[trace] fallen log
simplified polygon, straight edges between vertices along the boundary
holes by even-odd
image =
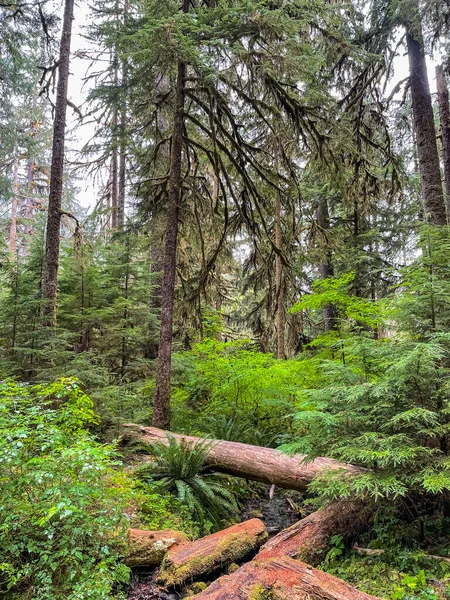
[[[184,533],[172,530],[166,530],[158,531],[134,529],[127,530],[127,555],[124,560],[125,564],[130,567],[148,567],[160,565],[164,558],[168,550],[177,545],[187,543],[188,539]]]
[[[353,546],[353,549],[356,553],[367,556],[375,556],[373,557],[381,556],[387,552],[383,549],[378,549],[364,548],[359,546],[356,542]],[[450,565],[450,558],[438,555],[428,554],[421,554],[419,557],[426,559],[431,559],[440,562],[444,562]]]
[[[288,556],[303,560],[313,565],[320,563],[323,559],[330,546],[330,539],[335,535],[342,535],[344,541],[351,542],[365,529],[369,526],[372,513],[371,508],[358,502],[338,501],[312,513],[290,527],[282,531],[267,542],[261,549],[258,555],[259,558],[270,557]]]
[[[206,590],[195,596],[195,600],[264,600],[268,599],[277,600],[382,600],[360,591],[334,576],[313,568],[304,563],[288,557],[280,557],[261,559],[257,558],[241,567],[231,575],[224,575],[209,586]]]
[[[219,471],[232,475],[275,485],[279,487],[304,492],[315,477],[320,473],[327,470],[342,470],[351,475],[356,475],[362,472],[360,468],[331,459],[320,457],[310,462],[305,462],[306,456],[298,454],[291,456],[274,449],[227,441],[218,440],[213,442],[206,458],[206,464]],[[139,441],[148,444],[159,442],[166,443],[168,434],[179,440],[183,439],[190,444],[195,444],[200,442],[203,438],[176,434],[152,427],[141,426],[134,424],[124,424],[121,426],[124,441]]]
[[[257,549],[268,538],[264,523],[258,519],[251,519],[197,540],[172,547],[167,553],[162,563],[158,578],[159,583],[168,587],[178,586],[206,574],[210,574],[220,568],[240,560]]]

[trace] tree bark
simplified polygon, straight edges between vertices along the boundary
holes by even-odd
[[[322,240],[320,244],[321,260],[319,264],[319,273],[322,280],[334,275],[331,252],[328,246],[327,234],[330,227],[328,204],[326,198],[322,197],[319,200],[316,214],[317,224],[320,230],[319,233],[320,239]],[[324,322],[324,331],[327,332],[333,329],[336,325],[336,309],[330,304],[323,308]]]
[[[311,462],[305,463],[305,455],[298,455],[290,456],[274,449],[227,441],[215,441],[211,447],[205,462],[216,470],[236,476],[275,485],[282,488],[296,490],[304,492],[317,475],[327,470],[343,470],[350,476],[360,474],[363,470],[351,465],[340,463],[336,460],[320,457]],[[122,428],[124,441],[142,441],[148,444],[157,442],[168,443],[167,432],[160,429],[132,424],[123,424]],[[169,433],[172,437],[190,444],[195,444],[201,442],[202,438]]]
[[[171,547],[164,559],[159,573],[158,580],[162,585],[170,587],[182,585],[186,582],[206,574],[210,574],[226,565],[240,560],[258,548],[268,538],[264,523],[258,519],[251,519],[194,541]]]
[[[14,164],[13,177],[13,193],[11,209],[11,220],[9,234],[9,249],[11,260],[15,260],[16,255],[17,243],[17,217],[19,198],[18,170],[19,168],[19,159],[16,157]]]
[[[331,575],[313,568],[306,564],[288,557],[276,557],[270,559],[254,560],[246,564],[230,575],[224,575],[209,586],[206,590],[195,596],[196,600],[262,600],[269,597],[279,600],[382,600],[360,591],[341,580]]]
[[[122,72],[121,90],[120,101],[120,118],[119,133],[120,137],[119,148],[119,165],[118,198],[118,229],[123,230],[125,219],[125,201],[126,179],[126,131],[127,109],[126,101],[127,91],[127,63],[125,59],[121,64]],[[124,22],[126,23],[128,14],[128,0],[125,0],[123,11]]]
[[[440,124],[442,143],[442,152],[444,171],[444,175],[446,196],[447,214],[450,215],[450,114],[449,93],[444,71],[442,66],[436,66],[436,73],[437,90],[440,120]]]
[[[275,256],[275,273],[276,317],[277,353],[277,359],[285,359],[285,320],[284,309],[282,265],[280,253],[276,253]],[[275,246],[279,252],[281,252],[282,246],[281,221],[281,193],[277,189],[275,197]],[[279,165],[278,155],[279,149],[279,142],[276,138],[274,151],[275,155],[275,170],[278,177]]]
[[[67,98],[70,58],[70,49],[74,4],[74,0],[65,0],[63,24],[59,58],[57,92],[54,121],[50,186],[47,222],[43,298],[44,302],[43,311],[44,319],[43,324],[47,326],[55,326],[56,320],[57,282],[59,262],[61,213],[63,181]]]
[[[174,298],[176,275],[176,260],[180,202],[181,198],[181,178],[183,139],[185,92],[186,63],[179,59],[178,66],[173,129],[171,144],[170,166],[167,219],[163,276],[161,291],[160,339],[153,411],[153,426],[158,427],[168,427],[170,419],[170,393]],[[189,9],[189,0],[183,0],[183,12],[187,13]]]
[[[118,229],[123,230],[125,219],[125,200],[126,178],[126,143],[125,139],[126,131],[126,108],[124,105],[121,110],[120,123],[120,139],[119,162],[119,171],[118,194]]]
[[[112,123],[111,127],[112,145],[111,170],[111,191],[112,213],[112,227],[113,231],[117,231],[119,222],[119,143],[118,136],[119,114],[119,110],[117,94],[118,82],[118,63],[117,56],[113,56],[113,75],[116,94],[115,104],[113,108]]]
[[[367,529],[373,512],[371,508],[359,502],[341,500],[333,503],[312,513],[290,527],[282,531],[267,542],[260,550],[257,558],[271,558],[281,556],[289,556],[306,562],[313,565],[319,564],[323,559],[330,546],[330,540],[333,535],[341,535],[346,542],[353,542],[360,533]]]
[[[331,535],[338,534],[350,538],[364,530],[370,520],[371,511],[358,503],[340,501],[315,512],[279,534],[266,543],[252,561],[241,567],[231,575],[224,575],[195,598],[215,600],[225,600],[229,598],[236,600],[251,600],[255,598],[264,598],[266,593],[272,593],[277,600],[368,600],[375,598],[358,590],[335,577],[313,568],[300,560],[306,560],[311,564],[321,562],[325,551],[329,548]]]
[[[435,225],[445,225],[447,220],[442,185],[439,158],[437,146],[432,103],[428,80],[421,21],[419,12],[418,0],[412,0],[408,8],[410,15],[406,24],[406,34],[410,71],[410,83],[412,100],[414,128],[416,135],[421,186],[425,212],[428,222]]]

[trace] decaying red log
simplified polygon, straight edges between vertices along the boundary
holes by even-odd
[[[304,492],[315,477],[320,473],[327,470],[342,470],[351,475],[359,474],[362,470],[352,465],[341,463],[332,459],[320,457],[311,462],[305,463],[305,455],[298,455],[290,456],[274,449],[233,442],[217,440],[213,442],[205,463],[219,471],[245,478],[275,485],[279,487]],[[122,429],[124,439],[140,441],[148,444],[158,442],[167,443],[167,433],[177,439],[184,439],[188,443],[195,444],[199,442],[201,438],[176,434],[156,428],[132,424],[123,424]]]
[[[158,578],[159,583],[168,587],[177,586],[206,574],[210,574],[216,570],[241,559],[257,549],[268,538],[264,523],[258,519],[251,519],[197,540],[172,547],[167,553],[162,563]]]
[[[286,556],[300,559],[314,565],[322,561],[330,545],[330,539],[335,535],[342,535],[344,540],[353,541],[370,523],[372,511],[369,507],[360,503],[345,501],[338,501],[314,512],[288,528],[282,531],[267,542],[261,549],[258,555],[259,558],[269,557]]]
[[[184,533],[172,530],[153,531],[149,530],[129,529],[127,532],[127,538],[128,552],[124,562],[130,567],[148,567],[160,565],[164,558],[168,550],[177,545],[187,543],[188,539]]]
[[[339,579],[322,571],[313,568],[304,563],[289,557],[257,558],[241,567],[231,575],[224,575],[209,586],[206,590],[195,596],[195,600],[265,600],[269,598],[279,600],[381,600],[360,591]]]

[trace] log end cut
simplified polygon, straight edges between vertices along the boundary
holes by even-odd
[[[130,567],[147,567],[159,565],[163,560],[168,550],[175,546],[187,543],[188,539],[184,533],[172,530],[153,531],[149,530],[129,529],[127,533],[128,548],[128,552],[124,562]]]

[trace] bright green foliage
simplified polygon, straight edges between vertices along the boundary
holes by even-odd
[[[9,593],[7,598],[37,600],[81,600],[87,598],[98,600],[120,597],[115,585],[128,579],[128,569],[119,563],[126,524],[123,516],[129,492],[129,483],[115,471],[111,447],[97,444],[84,427],[97,423],[91,400],[82,392],[74,380],[62,379],[49,385],[30,386],[9,381],[0,383],[0,485],[2,492],[0,507],[0,591]]]
[[[315,282],[312,293],[304,296],[301,300],[292,307],[291,313],[295,313],[308,309],[320,309],[330,305],[338,311],[337,320],[342,326],[348,325],[348,321],[363,324],[370,327],[376,327],[381,321],[382,312],[380,305],[372,302],[370,300],[349,294],[348,288],[355,278],[355,272],[351,272],[338,278],[330,278]]]
[[[339,346],[333,348],[334,340],[323,338],[316,359],[320,359],[320,369],[327,380],[299,393],[296,418],[298,440],[290,444],[290,449],[309,451],[311,457],[326,454],[344,461],[367,467],[368,471],[351,479],[338,472],[328,473],[313,483],[312,488],[330,498],[353,495],[375,499],[388,498],[393,499],[413,493],[447,496],[450,491],[450,462],[448,458],[448,436],[450,432],[450,400],[448,384],[448,368],[450,357],[450,338],[446,330],[446,299],[450,291],[447,274],[449,249],[446,232],[425,231],[432,244],[425,247],[427,252],[432,248],[433,266],[426,254],[406,270],[401,285],[401,293],[391,299],[389,313],[391,317],[382,325],[390,337],[375,339],[371,332],[351,324],[366,318],[363,310],[360,317],[350,313],[346,335],[339,338]],[[322,307],[324,299],[319,289],[317,301],[312,294],[306,303],[311,307]],[[333,299],[341,306],[352,306],[353,300],[346,300],[341,290]],[[372,302],[365,312],[376,313]],[[326,301],[330,301],[333,295],[327,294]]]
[[[236,516],[237,512],[236,501],[226,478],[218,474],[206,474],[205,459],[213,442],[205,439],[196,444],[190,444],[182,441],[178,441],[172,436],[168,435],[168,444],[156,443],[151,445],[152,460],[139,471],[139,477],[145,481],[155,481],[160,490],[167,490],[175,494],[180,502],[184,504],[202,526],[208,528],[208,521],[218,527],[224,519]]]
[[[390,552],[384,553],[379,556],[363,556],[350,552],[334,556],[324,564],[324,568],[330,573],[358,587],[361,591],[390,600],[438,600],[449,597],[441,594],[443,583],[449,585],[449,567],[448,563],[429,558],[420,552],[405,551],[398,548]],[[433,587],[433,582],[440,582],[439,586]]]
[[[136,485],[134,497],[138,504],[138,515],[141,527],[150,530],[157,530],[172,529],[185,532],[191,539],[199,538],[203,527],[197,523],[193,518],[186,505],[176,497],[165,490],[162,490],[158,483],[154,484],[139,482]]]
[[[308,385],[313,371],[305,370],[304,361],[277,361],[273,355],[259,352],[248,339],[235,342],[220,342],[216,340],[206,339],[189,352],[175,357],[175,365],[182,368],[174,395],[174,426],[187,429],[191,432],[200,432],[235,440],[242,436],[239,441],[264,445],[273,445],[280,434],[290,430],[292,403],[296,396],[299,386]],[[180,403],[185,409],[182,422],[176,423],[180,416],[178,409]],[[198,419],[198,413],[208,416]]]

